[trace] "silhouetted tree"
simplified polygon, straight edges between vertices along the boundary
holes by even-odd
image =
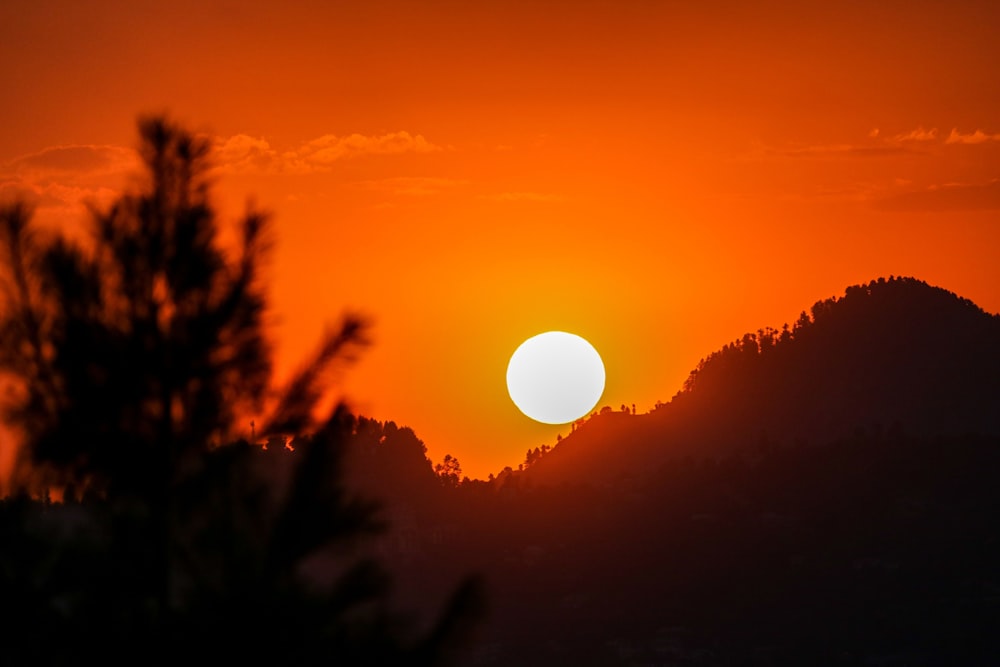
[[[0,323],[4,344],[0,367],[19,380],[19,393],[7,406],[7,418],[23,431],[31,463],[47,466],[63,479],[82,480],[113,496],[163,494],[185,458],[232,436],[235,414],[260,410],[270,376],[270,350],[262,331],[264,296],[258,273],[269,244],[265,215],[250,211],[242,221],[237,257],[229,261],[218,240],[218,222],[207,198],[208,143],[158,118],[140,122],[141,153],[148,179],[144,192],[122,196],[108,211],[94,215],[88,249],[58,237],[44,243],[28,225],[28,210],[18,203],[0,213],[9,303]]]
[[[266,216],[251,210],[241,220],[238,244],[231,256],[219,241],[219,225],[209,197],[209,143],[159,117],[139,123],[145,180],[140,191],[122,196],[105,212],[95,212],[87,245],[73,243],[59,235],[44,237],[29,224],[30,209],[19,202],[0,208],[4,308],[0,318],[0,371],[14,381],[3,414],[23,439],[20,466],[44,474],[40,489],[54,483],[88,495],[86,527],[96,537],[54,544],[23,560],[5,560],[0,587],[4,618],[17,617],[16,601],[38,597],[34,614],[24,615],[24,644],[4,644],[14,657],[52,664],[100,655],[109,660],[124,640],[153,642],[164,661],[200,641],[217,657],[298,663],[339,661],[370,664],[429,664],[441,658],[464,621],[475,616],[479,590],[474,580],[462,585],[439,623],[420,641],[402,642],[397,622],[381,602],[387,577],[375,563],[363,561],[337,571],[333,582],[322,586],[301,573],[305,559],[377,528],[372,505],[352,499],[341,485],[343,450],[355,423],[342,405],[316,424],[316,407],[326,391],[328,371],[365,343],[366,322],[352,315],[331,331],[281,392],[270,389],[271,349],[264,332],[265,292],[259,273],[270,244]],[[220,446],[237,438],[245,417],[265,412],[271,396],[275,404],[253,435],[268,438],[270,456],[249,443]],[[281,446],[287,436],[318,429],[287,453]],[[48,571],[23,580],[37,559],[50,563]],[[278,452],[293,463],[282,473],[272,469]]]
[[[389,504],[426,504],[429,499],[438,495],[440,484],[431,461],[427,458],[425,445],[409,427],[400,427],[392,421],[383,423],[372,419],[361,417],[356,419],[349,442],[346,465],[349,480],[361,493]]]
[[[446,454],[442,462],[434,466],[435,472],[446,486],[458,486],[462,473],[461,465],[458,460],[450,454]]]

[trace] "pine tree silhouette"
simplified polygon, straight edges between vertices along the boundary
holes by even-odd
[[[128,647],[143,643],[156,663],[173,662],[197,640],[205,655],[283,664],[433,664],[444,658],[465,622],[475,618],[481,605],[479,583],[468,579],[425,638],[406,636],[397,616],[386,610],[387,574],[375,562],[344,560],[343,553],[330,550],[378,528],[373,505],[348,497],[341,483],[341,457],[353,418],[339,405],[325,419],[315,422],[317,404],[326,393],[329,368],[350,358],[366,342],[367,322],[349,315],[328,334],[286,387],[278,393],[271,386],[271,348],[263,329],[266,300],[260,272],[271,244],[267,216],[251,210],[240,221],[240,243],[231,259],[219,240],[219,223],[209,198],[210,143],[163,118],[139,121],[140,149],[146,177],[142,190],[121,196],[107,211],[94,213],[88,246],[71,243],[63,237],[43,238],[30,224],[30,208],[18,201],[0,210],[6,307],[0,316],[0,370],[14,380],[4,417],[23,437],[21,470],[32,470],[37,490],[60,485],[71,499],[85,497],[82,537],[49,536],[4,556],[0,587],[4,618],[21,619],[9,627],[4,652],[15,658],[50,664],[79,663],[83,656],[101,656],[107,663],[129,660]],[[296,450],[285,480],[268,468],[273,458],[247,442],[221,447],[241,436],[238,426],[265,412],[268,397],[278,395],[264,419],[254,420],[254,435],[262,438],[316,432]],[[302,574],[302,564],[315,553],[341,553],[334,579],[323,586]],[[13,539],[28,540],[17,519],[5,523]],[[43,575],[24,579],[40,560],[51,565]],[[38,508],[11,509],[15,518]],[[19,607],[31,599],[32,614]]]

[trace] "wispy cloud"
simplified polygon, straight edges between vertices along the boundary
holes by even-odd
[[[505,202],[556,202],[563,201],[565,197],[557,194],[521,191],[506,192],[484,195],[484,198],[494,201]]]
[[[873,208],[885,211],[934,212],[984,210],[1000,210],[1000,180],[995,179],[984,183],[949,183],[910,190],[872,200]]]
[[[767,155],[778,157],[797,158],[878,158],[920,153],[918,151],[903,146],[893,145],[859,145],[838,144],[834,145],[819,145],[781,149],[769,148],[765,150]]]
[[[217,138],[214,143],[217,168],[224,172],[279,172],[306,173],[329,170],[335,162],[371,155],[394,155],[406,153],[427,153],[439,151],[444,149],[429,141],[422,135],[400,131],[377,135],[366,135],[355,133],[341,136],[329,134],[304,142],[296,148],[278,151],[267,139],[243,134]]]
[[[80,183],[86,181],[129,173],[138,167],[140,162],[138,154],[132,149],[111,145],[69,145],[49,147],[37,152],[18,157],[3,165],[2,172],[5,177],[15,177],[22,180],[35,182],[57,180],[61,182]]]
[[[469,184],[467,180],[438,177],[395,177],[389,178],[356,182],[357,186],[395,196],[425,196],[435,194]]]
[[[11,201],[17,199],[25,199],[38,210],[44,218],[54,217],[59,213],[67,213],[76,216],[85,213],[87,203],[102,207],[111,203],[120,193],[120,189],[98,186],[86,187],[75,185],[66,185],[58,183],[27,183],[15,180],[2,180],[0,184],[0,201]]]
[[[442,150],[442,148],[428,141],[421,134],[413,135],[404,131],[371,136],[356,134],[341,136],[329,134],[305,143],[296,150],[282,153],[282,163],[288,169],[294,171],[307,171],[322,170],[328,168],[337,161],[367,155],[389,155],[405,153],[428,153]]]
[[[81,220],[86,212],[86,205],[106,206],[118,196],[127,176],[135,172],[141,161],[135,150],[111,145],[69,145],[51,147],[12,159],[0,166],[0,200],[24,199],[35,207],[37,216],[42,223],[57,220]]]
[[[245,134],[237,134],[227,138],[219,137],[213,141],[213,158],[217,169],[230,173],[242,173],[271,170],[276,166],[279,156],[266,139],[253,137]]]
[[[892,137],[890,141],[897,143],[910,142],[922,142],[933,141],[937,138],[938,134],[937,128],[926,130],[922,126],[905,133],[898,134]]]
[[[130,175],[138,173],[142,161],[134,149],[112,145],[62,145],[50,147],[0,163],[0,197],[4,200],[19,198],[28,200],[35,206],[40,218],[81,217],[88,203],[104,206],[114,200]],[[420,135],[400,131],[376,135],[351,134],[340,136],[329,134],[304,142],[295,149],[279,150],[268,139],[244,134],[211,138],[213,149],[211,157],[214,170],[219,173],[309,173],[329,170],[334,163],[367,155],[393,155],[407,153],[427,153],[443,150]],[[399,179],[390,185],[400,194],[424,194],[444,188],[448,179]]]
[[[1000,134],[990,134],[978,129],[973,133],[964,134],[953,128],[947,138],[943,138],[937,128],[926,128],[921,125],[909,131],[888,135],[875,128],[869,131],[866,138],[856,143],[824,144],[782,147],[764,147],[764,154],[773,157],[798,158],[873,158],[920,154],[926,154],[933,150],[932,146],[939,146],[943,144],[979,144],[991,141],[1000,141]]]
[[[950,133],[945,143],[952,144],[979,144],[994,141],[1000,141],[1000,133],[994,134],[985,133],[980,129],[976,129],[973,133],[963,134],[956,129],[958,128],[953,128]]]

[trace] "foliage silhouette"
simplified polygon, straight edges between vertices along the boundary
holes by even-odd
[[[411,428],[398,426],[393,422],[381,422],[363,417],[356,418],[345,461],[346,475],[353,488],[365,496],[379,499],[384,505],[389,507],[402,504],[413,504],[414,499],[436,496],[441,484],[426,453],[426,447]]]
[[[2,367],[20,379],[21,396],[8,407],[8,419],[24,430],[32,463],[46,465],[60,480],[81,481],[113,496],[162,494],[171,481],[162,477],[182,467],[185,458],[231,436],[236,413],[259,410],[269,381],[271,354],[262,332],[264,296],[258,273],[268,246],[266,217],[252,211],[242,220],[239,256],[228,262],[218,240],[218,224],[207,197],[208,143],[156,118],[140,121],[141,153],[149,181],[145,193],[124,195],[106,212],[94,214],[88,250],[58,237],[45,243],[28,227],[25,207],[17,205],[4,212],[2,226],[13,298],[1,324],[5,346]]]
[[[461,466],[458,460],[450,454],[446,454],[441,463],[435,465],[434,470],[443,485],[453,487],[458,485],[461,482],[462,472]]]
[[[0,369],[13,383],[4,418],[23,438],[18,480],[21,495],[55,486],[66,489],[66,504],[56,506],[14,499],[3,504],[4,543],[19,546],[2,554],[0,597],[8,638],[2,650],[17,663],[71,664],[97,655],[110,664],[128,661],[131,647],[146,646],[155,664],[175,663],[197,640],[206,656],[290,664],[437,664],[481,608],[481,590],[476,579],[465,580],[426,636],[415,636],[387,606],[388,577],[378,563],[351,555],[354,539],[379,528],[374,505],[352,498],[342,484],[344,449],[355,423],[342,404],[317,424],[313,419],[327,386],[328,371],[366,343],[367,322],[347,315],[280,393],[271,391],[271,352],[264,329],[266,299],[260,272],[270,246],[267,216],[250,210],[241,221],[238,249],[231,259],[219,240],[219,225],[209,197],[209,142],[160,117],[140,120],[141,152],[147,179],[141,192],[125,194],[106,212],[95,212],[88,245],[75,244],[58,235],[46,238],[30,224],[30,209],[19,201],[0,209],[0,247],[3,251],[5,306],[0,319]],[[263,411],[274,403],[254,434],[276,443],[315,427],[311,437],[298,439],[282,470],[275,468],[276,452],[244,441],[221,447],[240,436],[239,422]]]

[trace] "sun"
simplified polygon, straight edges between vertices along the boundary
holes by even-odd
[[[605,369],[602,359],[594,347],[582,337],[562,331],[549,331],[529,338],[516,349],[509,361],[506,378],[509,395],[520,411],[532,419],[547,424],[562,424],[571,422],[589,413],[601,398],[605,385]]]

